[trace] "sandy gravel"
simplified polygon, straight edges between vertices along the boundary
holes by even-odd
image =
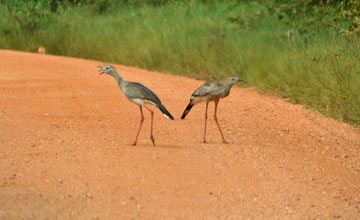
[[[96,61],[0,50],[0,219],[360,219],[360,129],[328,119],[281,99],[261,94],[249,88],[233,88],[231,95],[219,103],[218,118],[226,138],[231,144],[223,144],[212,116],[215,105],[209,105],[208,144],[202,143],[205,104],[195,106],[184,121],[179,119],[188,102],[190,95],[203,81],[115,65],[124,79],[143,83],[157,93],[163,103],[176,119],[172,121],[165,118],[159,110],[155,111],[154,135],[158,146],[153,147],[149,137],[150,123],[150,114],[145,111],[145,122],[136,147],[130,146],[135,137],[140,117],[139,108],[127,100],[111,77],[98,75],[96,66],[103,64]]]

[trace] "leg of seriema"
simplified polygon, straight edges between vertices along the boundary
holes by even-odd
[[[150,110],[151,116],[151,123],[150,134],[150,138],[154,146],[155,146],[155,141],[153,135],[153,121],[154,111],[150,108],[145,105],[144,106],[149,112]]]
[[[203,142],[206,143],[207,143],[206,140],[206,134],[207,120],[207,114],[208,106],[209,102],[206,102],[206,106],[205,117],[205,121],[204,134],[204,138]]]
[[[220,126],[217,119],[217,114],[216,116],[217,112],[217,107],[219,100],[216,100],[215,102],[215,106],[214,119],[217,125],[223,141],[223,143],[227,143],[225,139]]]
[[[137,142],[138,137],[140,133],[140,132],[144,119],[142,108],[142,106],[139,106],[140,108],[141,117],[140,124],[136,137],[134,143],[131,145],[135,146]]]

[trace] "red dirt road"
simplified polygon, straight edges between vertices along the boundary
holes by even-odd
[[[219,120],[229,144],[223,144],[215,123],[212,119],[214,104],[209,105],[208,138],[209,144],[202,144],[205,105],[201,104],[194,107],[185,120],[179,119],[193,91],[204,82],[182,77],[162,74],[123,66],[115,65],[122,77],[127,80],[138,81],[152,89],[175,118],[175,121],[167,120],[157,108],[155,112],[154,134],[157,146],[152,146],[149,136],[150,124],[150,114],[145,110],[145,122],[136,147],[128,145],[134,140],[139,123],[139,108],[127,100],[118,87],[114,79],[108,76],[99,76],[97,66],[102,62],[0,50],[0,219],[360,219],[360,129],[328,119],[277,98],[259,94],[251,89],[233,88],[229,97],[220,101],[218,115]]]

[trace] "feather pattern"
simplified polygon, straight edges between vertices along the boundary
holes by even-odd
[[[141,99],[146,101],[150,101],[152,103],[157,106],[162,106],[162,104],[160,100],[156,94],[149,89],[143,85],[139,83],[135,82],[131,82],[127,81],[122,87],[122,89],[126,97],[131,100],[134,99]]]

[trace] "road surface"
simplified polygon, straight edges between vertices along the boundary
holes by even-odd
[[[218,118],[229,144],[223,144],[213,118],[214,104],[209,104],[208,144],[202,144],[205,104],[196,105],[185,120],[179,119],[192,93],[204,81],[115,65],[124,80],[138,81],[155,91],[176,121],[167,120],[157,108],[155,112],[154,133],[157,146],[153,147],[149,137],[150,123],[150,114],[145,110],[145,121],[136,147],[130,145],[134,139],[139,125],[140,115],[138,106],[128,101],[110,76],[99,76],[97,66],[103,62],[55,56],[0,50],[0,219],[360,219],[360,130],[349,125],[332,120],[281,99],[259,93],[249,88],[233,88],[230,95],[219,103]]]

